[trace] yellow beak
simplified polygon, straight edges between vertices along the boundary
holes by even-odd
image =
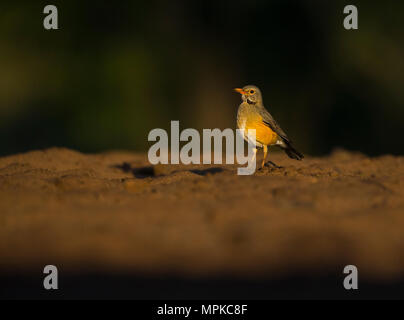
[[[241,94],[247,94],[247,92],[240,88],[236,88],[233,90]]]

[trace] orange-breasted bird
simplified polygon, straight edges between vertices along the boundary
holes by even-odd
[[[264,107],[261,92],[256,86],[248,85],[242,88],[233,89],[242,95],[242,102],[238,108],[237,119],[237,125],[239,129],[244,130],[244,138],[247,142],[251,139],[247,136],[249,129],[255,129],[256,131],[255,141],[250,141],[255,145],[253,162],[255,159],[257,148],[263,148],[264,156],[261,168],[263,168],[266,164],[270,164],[277,168],[281,168],[271,161],[265,163],[269,146],[278,146],[283,149],[290,158],[298,160],[301,160],[305,157],[301,153],[294,148],[291,141],[286,134],[270,114]]]

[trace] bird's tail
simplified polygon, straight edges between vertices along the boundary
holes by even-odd
[[[302,160],[304,157],[304,155],[295,149],[291,144],[292,143],[285,143],[285,145],[283,148],[286,154],[291,158],[297,160]]]

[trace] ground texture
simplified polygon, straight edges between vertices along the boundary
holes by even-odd
[[[359,268],[361,279],[393,281],[404,277],[404,157],[385,156],[372,158],[356,153],[336,151],[329,156],[320,158],[306,158],[301,162],[290,160],[283,154],[273,154],[270,159],[285,168],[278,169],[266,168],[252,176],[237,176],[235,166],[202,165],[198,166],[149,166],[146,155],[124,152],[111,152],[94,155],[88,155],[70,150],[55,148],[0,158],[0,269],[4,272],[31,272],[48,264],[54,264],[69,272],[126,273],[151,276],[177,275],[187,277],[231,276],[245,279],[265,277],[281,278],[292,274],[341,273],[345,265],[353,264]]]

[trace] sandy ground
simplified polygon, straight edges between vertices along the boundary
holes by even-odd
[[[236,166],[149,166],[145,155],[126,152],[111,152],[95,155],[87,155],[70,150],[55,148],[0,158],[0,267],[2,271],[30,272],[47,264],[54,264],[72,272],[89,272],[93,271],[155,275],[215,276],[228,275],[247,278],[265,276],[280,277],[296,273],[336,272],[341,274],[344,266],[350,264],[358,266],[362,279],[398,279],[404,277],[404,157],[384,156],[371,159],[361,154],[337,151],[325,158],[307,158],[300,162],[288,159],[284,154],[272,154],[271,159],[285,168],[279,169],[265,169],[252,176],[236,176]]]

